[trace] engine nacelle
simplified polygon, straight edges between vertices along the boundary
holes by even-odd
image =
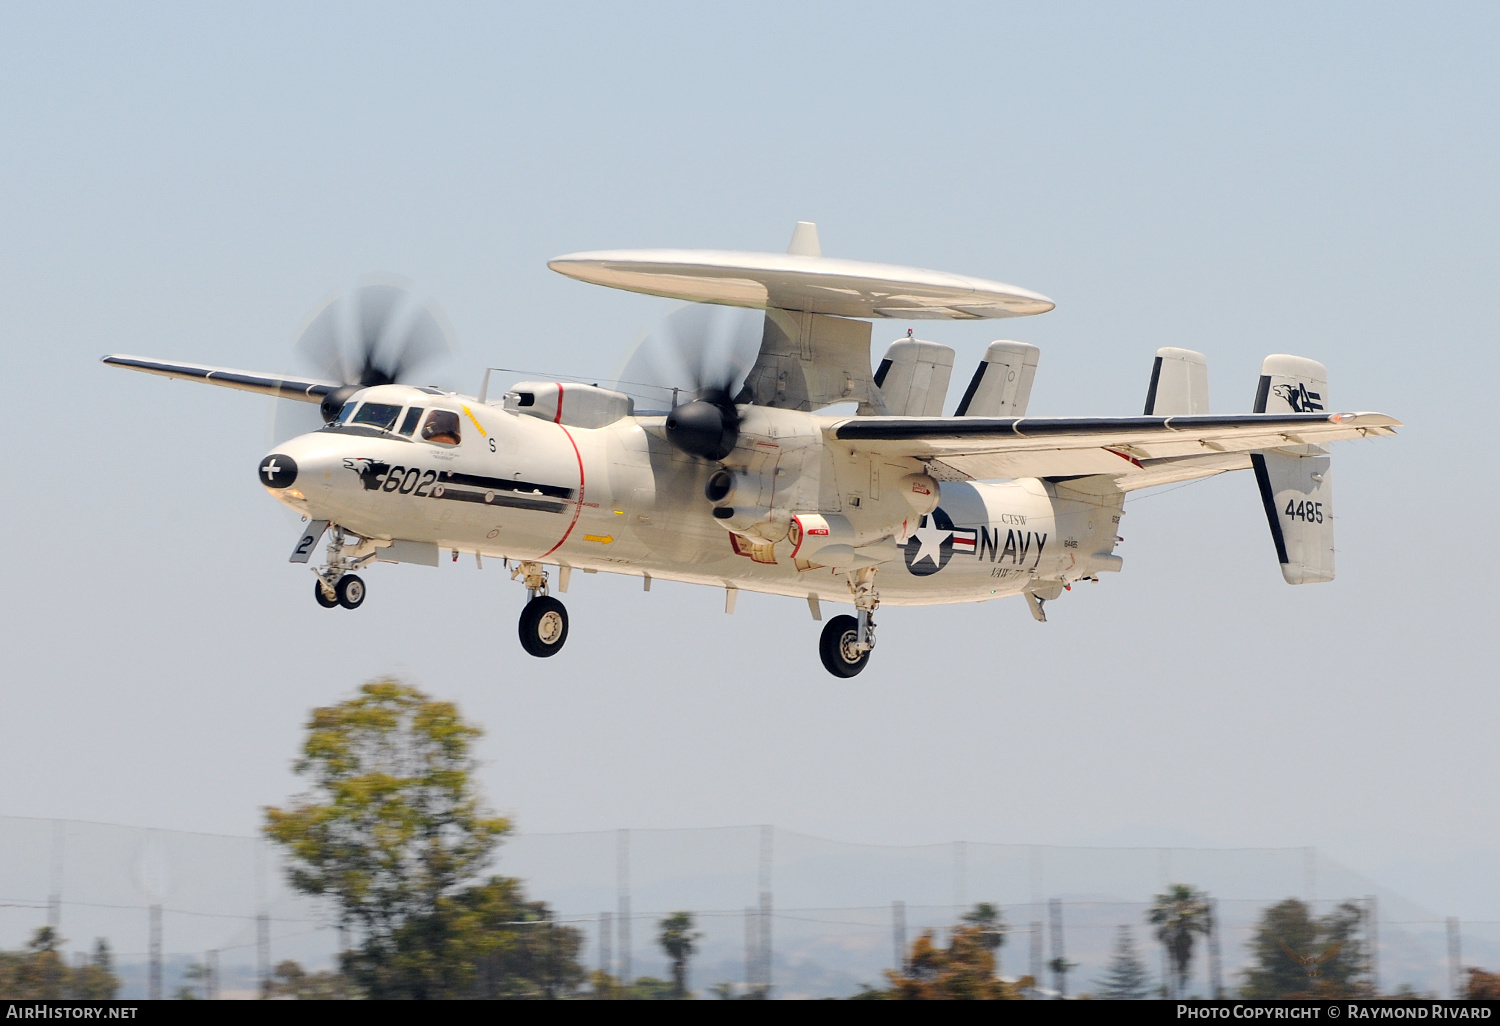
[[[939,503],[939,483],[932,477],[924,473],[912,473],[903,477],[899,483],[899,488],[903,497],[915,513],[922,517],[932,513]]]
[[[791,558],[845,570],[878,565],[896,559],[898,554],[893,538],[888,534],[875,537],[858,532],[845,516],[838,514],[799,513],[792,516],[787,536],[793,547]]]

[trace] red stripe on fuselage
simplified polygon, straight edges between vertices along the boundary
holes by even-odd
[[[573,448],[578,461],[579,475],[579,485],[577,501],[573,518],[561,539],[540,558],[545,558],[553,553],[565,543],[578,521],[583,507],[585,478],[584,466],[581,454],[571,434],[566,427],[560,424],[561,400],[561,387],[559,384],[559,418],[558,425],[568,439]]]

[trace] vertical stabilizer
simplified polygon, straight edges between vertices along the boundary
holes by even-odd
[[[889,414],[900,416],[941,417],[950,381],[955,351],[946,345],[907,337],[891,343],[874,376],[874,382],[879,388]]]
[[[1016,341],[1003,340],[990,343],[983,359],[976,370],[956,411],[957,416],[1004,418],[1019,418],[1025,414],[1039,359],[1039,350],[1036,346]]]
[[[787,252],[791,255],[818,257],[822,255],[816,224],[812,222],[800,221],[795,226],[793,235]]]
[[[1200,353],[1184,349],[1165,347],[1157,350],[1144,409],[1145,416],[1205,415],[1210,413],[1206,356]]]
[[[1319,583],[1334,580],[1334,539],[1330,458],[1320,446],[1290,445],[1252,454],[1252,464],[1285,581],[1291,584]],[[1254,413],[1320,412],[1327,408],[1327,371],[1321,363],[1305,358],[1274,354],[1264,360],[1255,402]]]

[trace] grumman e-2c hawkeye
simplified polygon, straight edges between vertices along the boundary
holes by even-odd
[[[759,353],[747,375],[694,381],[659,412],[646,412],[625,392],[570,382],[523,381],[491,400],[486,381],[475,397],[401,384],[405,354],[384,365],[373,354],[393,330],[389,297],[359,312],[362,365],[331,380],[304,380],[123,356],[104,358],[116,366],[320,404],[326,427],[280,443],[257,467],[270,495],[308,518],[290,559],[306,563],[324,532],[332,532],[313,592],[320,605],[357,608],[366,594],[359,572],[378,560],[436,565],[442,552],[505,559],[530,596],[519,621],[522,646],[536,657],[558,653],[568,636],[568,615],[552,591],[567,592],[572,570],[622,573],[724,588],[729,613],[740,589],[802,598],[818,620],[823,601],[852,603],[856,614],[834,616],[821,632],[820,654],[830,673],[849,678],[864,669],[876,640],[874,613],[881,606],[968,602],[1021,594],[1035,618],[1073,582],[1121,569],[1117,530],[1127,492],[1231,471],[1253,468],[1284,577],[1291,585],[1333,580],[1334,556],[1329,441],[1392,434],[1400,423],[1384,414],[1330,412],[1325,369],[1313,360],[1279,354],[1265,358],[1252,414],[1209,415],[1205,357],[1184,349],[1159,349],[1141,417],[1031,418],[1025,415],[1039,350],[1022,342],[991,343],[953,416],[941,416],[954,350],[908,336],[893,343],[871,373],[871,319],[998,318],[1045,313],[1054,303],[1026,289],[944,273],[824,258],[813,225],[801,223],[787,255],[705,251],[620,251],[571,254],[550,262],[550,268],[583,281],[684,300],[765,310]],[[858,413],[839,417],[817,411],[851,402]]]

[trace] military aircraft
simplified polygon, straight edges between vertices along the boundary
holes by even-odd
[[[436,322],[388,286],[370,285],[312,322],[327,374],[306,379],[118,355],[103,358],[110,365],[317,404],[324,426],[278,442],[257,467],[268,495],[305,517],[290,558],[306,564],[324,533],[330,536],[313,591],[320,606],[356,609],[366,598],[362,572],[380,561],[438,565],[441,553],[502,560],[529,594],[518,628],[523,649],[543,658],[562,650],[570,628],[562,594],[576,569],[684,582],[723,589],[729,614],[741,589],[805,599],[816,621],[823,602],[852,603],[854,615],[834,615],[821,630],[820,659],[836,677],[861,673],[875,648],[877,608],[1024,597],[1035,620],[1075,582],[1122,569],[1115,549],[1125,497],[1132,491],[1244,469],[1253,469],[1284,579],[1291,584],[1331,581],[1334,571],[1331,470],[1326,442],[1392,434],[1400,423],[1385,414],[1332,411],[1324,366],[1296,355],[1268,355],[1249,414],[1210,414],[1204,355],[1177,347],[1157,350],[1141,417],[1026,417],[1039,349],[1007,339],[989,345],[952,416],[942,415],[955,350],[905,333],[871,369],[871,322],[1020,317],[1045,313],[1053,301],[1023,288],[953,274],[823,257],[814,224],[801,222],[786,254],[664,249],[577,253],[553,259],[550,268],[581,281],[681,300],[764,311],[759,350],[747,373],[688,353],[694,381],[654,381],[670,399],[566,380],[522,380],[492,397],[489,370],[475,396],[407,383],[413,366],[433,349]],[[337,321],[352,332],[352,354],[331,341]]]

